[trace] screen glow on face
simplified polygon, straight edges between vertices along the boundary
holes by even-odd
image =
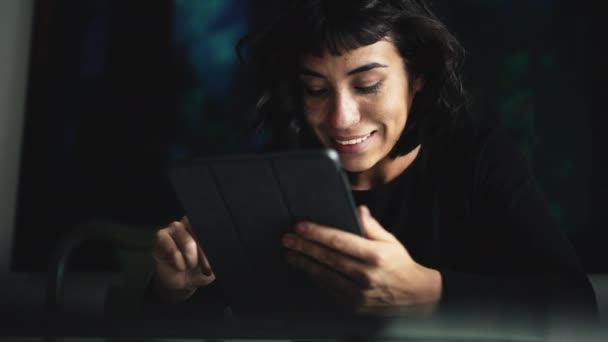
[[[388,40],[382,40],[373,44],[345,52],[337,56],[327,53],[320,56],[306,55],[302,59],[299,75],[302,92],[306,120],[324,146],[335,149],[338,153],[344,169],[351,172],[365,172],[384,167],[388,155],[395,145],[404,129],[415,92],[409,89],[409,82],[403,59],[398,52],[396,46]]]

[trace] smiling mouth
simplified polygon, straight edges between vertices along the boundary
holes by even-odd
[[[347,139],[343,139],[333,138],[334,141],[339,145],[346,146],[359,144],[365,141],[375,133],[375,131],[372,132],[362,137]]]

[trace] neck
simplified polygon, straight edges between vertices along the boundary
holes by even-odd
[[[407,154],[393,159],[387,156],[370,169],[362,172],[348,173],[350,183],[353,190],[368,190],[379,185],[388,183],[396,178],[406,170],[414,161],[418,155],[421,147],[419,144],[417,147]]]

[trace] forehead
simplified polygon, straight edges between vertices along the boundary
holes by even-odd
[[[301,62],[302,66],[314,68],[316,66],[325,66],[330,67],[335,66],[355,67],[362,64],[374,62],[389,65],[402,63],[402,59],[394,43],[389,40],[382,40],[372,44],[345,51],[338,55],[332,54],[326,50],[322,55],[304,54],[301,58]]]

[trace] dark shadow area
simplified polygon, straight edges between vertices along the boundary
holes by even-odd
[[[253,129],[251,81],[235,61],[234,43],[245,30],[258,29],[275,17],[284,0],[235,0],[206,5],[201,2],[151,1],[90,0],[40,0],[36,2],[14,249],[12,269],[19,272],[46,271],[60,243],[89,223],[100,221],[125,225],[141,231],[141,239],[151,239],[154,230],[183,215],[165,173],[172,162],[196,156],[257,151],[264,140]],[[587,273],[608,273],[607,229],[608,211],[603,207],[608,191],[608,169],[605,94],[607,89],[603,19],[606,5],[592,1],[557,0],[540,2],[467,0],[457,2],[436,0],[438,15],[464,44],[468,56],[465,70],[473,113],[506,127],[531,164],[556,218],[571,239]],[[120,272],[130,258],[106,241],[91,239],[76,248],[69,264],[69,272]],[[31,301],[40,307],[42,295],[39,290]],[[118,302],[130,295],[127,291],[116,297]]]

